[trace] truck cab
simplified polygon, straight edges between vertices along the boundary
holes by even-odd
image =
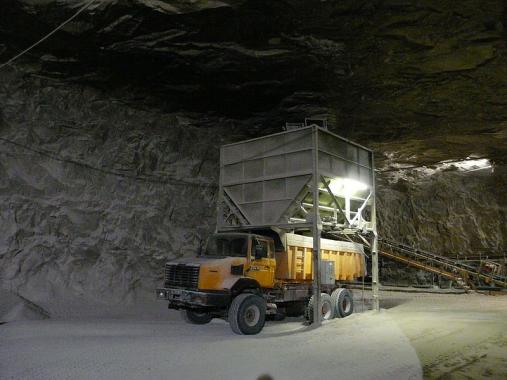
[[[204,259],[201,264],[198,287],[203,290],[225,290],[230,289],[240,278],[252,279],[257,282],[261,288],[272,288],[274,285],[274,278],[276,266],[274,247],[274,243],[272,239],[264,236],[245,233],[220,233],[211,236],[201,258]]]
[[[273,239],[265,236],[248,233],[218,233],[211,236],[203,252],[198,256],[193,258],[176,260],[166,263],[164,288],[157,289],[157,298],[169,300],[169,308],[183,310],[185,319],[193,323],[205,323],[213,317],[223,317],[233,298],[242,293],[261,295],[264,289],[274,288],[276,267],[275,254],[275,247]]]

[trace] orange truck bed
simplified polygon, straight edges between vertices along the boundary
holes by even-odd
[[[287,233],[280,236],[283,244],[285,248],[285,252],[276,252],[276,267],[275,278],[281,280],[299,280],[301,281],[312,280],[312,260],[313,238],[305,236]],[[364,249],[361,244],[327,239],[321,239],[321,257],[323,261],[334,261],[335,277],[336,281],[351,281],[363,276],[366,270],[365,261]]]

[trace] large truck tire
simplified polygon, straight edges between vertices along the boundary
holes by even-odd
[[[230,306],[228,314],[228,318],[232,331],[237,334],[244,335],[251,335],[258,334],[263,328],[265,323],[266,309],[266,303],[265,299],[255,294],[243,293],[234,298]]]
[[[321,293],[321,320],[332,320],[335,316],[335,309],[332,304],[331,297],[325,293]],[[305,310],[305,318],[309,323],[313,323],[313,312],[315,305],[314,298],[315,297],[311,296],[309,301]]]
[[[333,291],[331,295],[332,304],[335,309],[335,313],[337,317],[342,318],[349,316],[353,313],[353,299],[351,294],[348,289],[342,288],[338,288]]]
[[[213,318],[211,314],[206,312],[198,312],[191,310],[182,310],[181,313],[184,320],[189,323],[194,324],[200,324],[200,325],[209,323]]]

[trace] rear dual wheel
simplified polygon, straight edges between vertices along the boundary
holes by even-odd
[[[326,293],[322,293],[320,298],[321,302],[320,309],[321,320],[329,320],[335,318],[335,309],[331,301],[331,297]],[[305,312],[305,318],[310,322],[308,323],[313,323],[314,319],[314,314],[315,300],[313,295],[308,302]]]
[[[335,318],[343,318],[353,314],[353,301],[351,293],[346,288],[338,288],[333,291],[330,296],[325,293],[321,293],[321,308],[320,312],[322,320],[329,320]],[[314,296],[312,296],[309,301],[305,310],[305,318],[311,323],[313,323]]]
[[[341,318],[347,317],[353,313],[353,299],[351,294],[348,289],[343,288],[339,288],[332,291],[331,298],[332,304],[335,309],[335,313],[336,317]]]

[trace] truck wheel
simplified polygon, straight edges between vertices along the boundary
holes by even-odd
[[[182,310],[181,313],[185,321],[192,324],[206,324],[210,322],[213,318],[211,314],[206,312],[198,312],[191,310]]]
[[[321,320],[329,320],[335,318],[335,309],[331,301],[331,297],[325,293],[321,293]],[[308,302],[307,306],[305,310],[305,318],[310,322],[308,323],[313,323],[313,319],[314,299],[313,295]]]
[[[252,335],[259,333],[265,325],[266,301],[261,297],[257,295],[247,293],[243,293],[234,298],[230,306],[228,314],[228,318],[232,331],[237,334]]]
[[[353,313],[353,299],[351,293],[347,289],[343,288],[338,288],[333,291],[331,295],[332,304],[335,309],[335,313],[337,317],[342,318],[349,316]]]

